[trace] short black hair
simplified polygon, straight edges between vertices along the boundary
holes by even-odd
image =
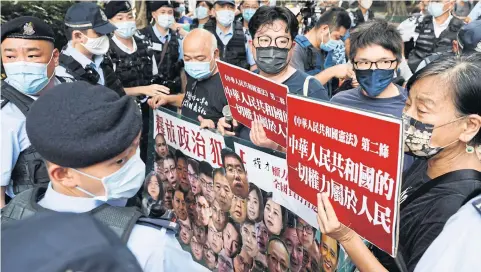
[[[212,173],[212,177],[214,181],[215,184],[215,176],[219,174],[225,177],[226,173],[224,168],[218,168],[214,169]]]
[[[423,78],[433,76],[442,76],[444,82],[441,82],[452,94],[454,105],[460,116],[464,116],[472,114],[476,114],[481,116],[481,85],[479,80],[475,80],[481,73],[481,53],[469,54],[471,55],[454,56],[438,59],[432,62],[425,67],[414,74],[410,79],[407,85],[408,91],[416,81]],[[481,145],[481,129],[468,144],[475,146]]]
[[[328,25],[330,30],[338,29],[343,26],[346,30],[350,29],[351,25],[351,19],[349,15],[346,11],[345,9],[337,7],[332,7],[323,13],[320,17],[316,22],[315,27],[315,29],[319,29],[321,25]]]
[[[175,156],[176,160],[175,160],[177,163],[179,159],[183,159],[186,163],[187,162],[187,158],[184,154],[183,152],[178,149],[175,152]]]
[[[272,25],[274,21],[279,20],[284,21],[287,26],[285,30],[286,33],[289,33],[293,41],[297,35],[299,30],[299,24],[296,17],[288,8],[282,7],[275,7],[263,6],[258,9],[249,22],[248,26],[251,36],[254,37],[257,31],[261,28],[266,25]]]
[[[203,2],[209,7],[209,9],[210,11],[213,7],[213,3],[209,1],[198,1],[196,3],[196,7],[197,7]]]
[[[213,178],[213,168],[208,162],[204,161],[200,161],[199,164],[199,173],[202,174],[203,174],[211,178]]]
[[[357,53],[358,49],[367,47],[373,45],[378,45],[393,53],[398,61],[402,60],[403,41],[399,32],[395,26],[382,19],[376,19],[363,23],[353,30],[350,36],[350,52],[349,57],[352,63]]]
[[[233,158],[239,161],[241,165],[243,170],[245,171],[245,168],[242,160],[239,155],[230,149],[228,148],[224,148],[221,152],[221,158],[224,169],[225,167],[225,160],[228,156],[229,157]]]

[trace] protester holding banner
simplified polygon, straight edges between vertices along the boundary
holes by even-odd
[[[402,39],[395,26],[383,20],[373,20],[360,25],[351,33],[350,52],[349,58],[354,65],[355,73],[360,86],[350,90],[340,92],[331,99],[332,102],[369,111],[392,115],[400,118],[407,99],[407,94],[404,88],[393,83],[393,76],[402,58]],[[405,155],[404,160],[404,169],[407,170],[413,162],[413,157]]]
[[[405,174],[402,186],[402,199],[400,211],[400,246],[397,261],[404,260],[408,270],[413,271],[418,262],[434,239],[439,235],[448,219],[459,210],[462,205],[477,194],[481,188],[481,162],[475,152],[475,147],[481,143],[481,105],[479,104],[481,91],[479,82],[470,80],[481,72],[481,58],[479,54],[458,58],[454,57],[435,61],[414,75],[408,86],[410,90],[403,117],[405,124],[405,153],[424,159],[415,162],[409,171]],[[351,230],[339,223],[327,196],[323,194],[318,201],[318,221],[322,232],[338,240],[346,250],[358,268],[363,271],[382,271],[381,265],[369,252],[359,237]],[[393,260],[376,248],[374,251],[383,265],[390,271],[399,271],[398,267]]]
[[[324,100],[328,100],[327,92],[320,82],[303,72],[297,70],[290,65],[294,51],[295,44],[294,40],[298,32],[298,23],[296,17],[289,9],[282,7],[260,7],[249,22],[249,30],[253,38],[252,45],[252,51],[259,70],[260,75],[277,83],[286,85],[291,93],[297,94]],[[259,146],[274,149],[280,148],[278,144],[268,139],[265,134],[264,129],[261,123],[254,120],[251,126],[250,137],[252,142]],[[235,133],[226,130],[231,127],[225,120],[225,118],[221,118],[217,126],[220,133],[224,135],[235,135]],[[234,122],[235,127],[238,122]]]

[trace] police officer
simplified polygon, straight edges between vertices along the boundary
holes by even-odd
[[[204,28],[214,34],[217,40],[221,60],[245,69],[256,70],[257,67],[253,58],[250,47],[245,36],[242,23],[238,21],[234,21],[235,15],[235,0],[230,1],[215,1],[214,5],[215,19],[208,21],[204,26]]]
[[[415,33],[413,40],[415,43],[414,49],[409,53],[408,64],[412,72],[414,72],[422,61],[424,59],[432,53],[441,52],[446,52],[451,50],[452,43],[457,37],[458,32],[464,24],[462,20],[452,15],[451,12],[455,2],[452,0],[435,1],[431,1],[428,6],[429,15],[425,16],[421,22],[416,26]]]
[[[145,163],[147,157],[147,151],[150,109],[146,102],[148,98],[163,93],[168,94],[170,90],[166,87],[158,84],[152,84],[153,74],[153,69],[151,55],[150,44],[148,40],[142,39],[136,34],[137,30],[134,15],[133,17],[132,7],[129,1],[110,1],[105,7],[105,14],[112,24],[117,28],[111,38],[108,54],[112,61],[116,75],[120,79],[125,90],[130,95],[137,95],[141,104],[143,119],[143,125],[141,141],[141,157]]]
[[[179,34],[180,26],[174,31],[170,27],[175,26],[174,9],[178,4],[172,1],[151,1],[147,4],[156,23],[146,27],[140,31],[151,44],[152,50],[151,54],[154,73],[154,82],[158,84],[166,86],[170,89],[170,94],[178,94],[182,92],[182,84],[181,77],[183,66],[181,50],[181,38]],[[178,108],[171,106],[165,107],[175,112]]]
[[[81,2],[75,4],[67,10],[64,22],[66,26],[66,36],[69,42],[62,52],[59,59],[60,63],[56,70],[56,74],[76,80],[83,80],[93,84],[97,84],[104,85],[115,91],[120,95],[126,95],[120,80],[114,72],[112,62],[106,55],[109,48],[109,40],[107,35],[117,29],[111,24],[104,13],[96,4],[88,2]]]
[[[374,17],[374,12],[369,8],[372,6],[373,0],[359,0],[358,3],[358,8],[350,12],[349,13],[349,14],[351,18],[351,27],[353,28],[359,25],[360,24],[373,19]]]
[[[36,213],[47,211],[78,213],[88,213],[113,230],[135,255],[143,271],[209,271],[193,261],[189,253],[182,250],[175,236],[179,226],[168,218],[160,219],[143,218],[137,208],[108,205],[112,200],[124,200],[134,196],[141,187],[145,176],[145,166],[140,158],[138,150],[141,127],[141,116],[136,103],[133,98],[126,96],[120,98],[115,92],[101,85],[92,85],[86,82],[80,81],[56,86],[36,101],[27,117],[26,130],[33,145],[47,162],[50,183],[47,188],[28,189],[16,197],[2,210],[2,226],[12,221],[28,218]]]
[[[25,130],[25,116],[34,100],[48,89],[67,80],[55,76],[55,68],[58,64],[59,52],[54,46],[54,33],[51,27],[42,20],[35,17],[24,16],[14,19],[5,23],[1,26],[1,39],[2,61],[7,78],[1,82],[1,117],[2,121],[1,130],[1,139],[2,145],[1,160],[2,176],[1,180],[0,207],[5,206],[5,192],[12,198],[17,194],[26,189],[48,183],[48,176],[43,161],[40,156],[31,145]]]

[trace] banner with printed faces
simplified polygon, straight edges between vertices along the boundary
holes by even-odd
[[[259,148],[249,142],[233,137],[225,137],[208,130],[200,129],[196,121],[187,120],[167,110],[156,110],[154,114],[152,153],[155,153],[155,166],[147,176],[142,191],[142,211],[146,216],[159,217],[168,212],[172,212],[180,226],[178,239],[183,249],[191,253],[194,260],[214,271],[338,271],[349,272],[355,269],[336,241],[319,233],[316,219],[316,208],[289,188],[287,168],[287,162],[284,154]]]

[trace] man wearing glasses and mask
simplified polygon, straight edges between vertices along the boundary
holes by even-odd
[[[368,111],[378,112],[384,114],[388,114],[400,118],[407,99],[407,94],[404,88],[393,83],[393,76],[395,71],[398,67],[402,58],[402,53],[403,41],[396,27],[383,20],[374,20],[362,24],[351,33],[351,47],[349,58],[354,67],[356,78],[360,85],[359,87],[339,93],[332,98],[331,101],[340,104]],[[408,169],[413,162],[413,158],[409,156],[404,156],[404,169]]]
[[[282,7],[267,7],[265,6],[258,9],[249,22],[249,30],[253,38],[251,46],[255,62],[256,62],[260,75],[273,81],[286,85],[291,93],[297,94],[324,100],[328,100],[328,95],[326,90],[319,81],[305,73],[297,70],[290,65],[293,56],[295,43],[294,40],[298,32],[298,22],[295,16],[289,9]],[[254,120],[250,134],[250,138],[253,143],[259,146],[274,149],[279,149],[278,145],[266,137],[264,129],[260,122]],[[226,123],[224,118],[220,118],[218,126],[218,129],[222,134],[233,135],[233,133],[224,131],[229,127]]]

